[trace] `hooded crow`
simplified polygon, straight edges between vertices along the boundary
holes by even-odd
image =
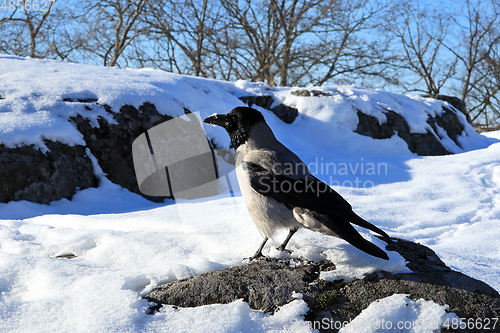
[[[243,198],[248,210],[260,233],[264,236],[264,240],[255,254],[250,260],[262,256],[262,250],[268,239],[272,237],[277,230],[284,228],[289,230],[289,234],[279,249],[283,251],[293,235],[300,227],[343,239],[362,251],[379,258],[388,260],[387,254],[378,247],[363,238],[350,223],[355,224],[375,232],[384,237],[390,238],[386,233],[354,213],[350,204],[327,184],[313,176],[305,164],[299,157],[278,141],[260,111],[247,107],[237,107],[227,114],[216,114],[206,118],[203,122],[225,128],[230,137],[232,146],[236,151],[236,173]]]

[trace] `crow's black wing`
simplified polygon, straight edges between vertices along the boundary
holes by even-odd
[[[373,256],[387,260],[389,259],[386,253],[382,250],[362,237],[349,222],[359,224],[382,235],[386,235],[383,231],[357,216],[353,211],[349,203],[325,183],[310,175],[304,175],[303,177],[293,178],[278,174],[272,172],[261,165],[250,162],[243,162],[243,166],[249,174],[251,187],[257,192],[265,196],[271,197],[279,202],[284,204],[291,209],[298,207],[307,209],[313,217],[317,219],[341,238],[361,250]]]
[[[373,231],[385,237],[389,237],[387,234],[372,224],[366,221],[354,213],[350,204],[341,196],[329,186],[320,180],[308,174],[302,175],[299,177],[290,177],[284,174],[278,174],[256,163],[250,162],[243,162],[243,166],[249,174],[251,187],[257,192],[262,195],[271,197],[291,208],[296,207],[305,208],[320,214],[326,215],[335,221],[344,221],[353,223]]]

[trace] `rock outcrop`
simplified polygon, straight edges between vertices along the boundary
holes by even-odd
[[[468,122],[468,123],[472,123],[472,121],[467,109],[465,102],[459,98],[451,96],[443,95],[434,95],[424,94],[423,97],[431,98],[444,101],[449,103],[450,104],[456,109],[464,114]]]
[[[357,112],[359,122],[355,132],[362,135],[371,137],[375,139],[386,139],[391,137],[396,134],[406,142],[410,151],[421,156],[446,155],[451,153],[433,133],[429,132],[425,133],[411,133],[410,128],[402,116],[392,111],[387,110],[385,114],[387,118],[386,122],[380,124],[377,118],[366,114],[360,111]],[[459,146],[460,145],[457,139],[464,129],[455,112],[450,109],[445,107],[441,116],[429,117],[427,123],[431,126],[435,133],[439,133],[437,126],[445,130],[448,136]]]
[[[375,139],[386,139],[391,137],[396,134],[406,142],[410,151],[421,156],[445,155],[453,153],[443,145],[440,136],[440,129],[444,130],[450,139],[452,140],[460,147],[457,137],[462,134],[464,127],[457,115],[457,110],[468,116],[464,102],[457,98],[443,95],[436,96],[423,96],[446,101],[453,107],[443,107],[443,112],[440,116],[430,117],[426,120],[434,132],[428,131],[425,133],[412,133],[409,126],[404,118],[400,114],[386,109],[385,113],[387,120],[381,124],[376,117],[364,113],[358,109],[357,114],[359,121],[355,132],[361,135],[368,136]],[[293,91],[294,95],[302,97],[332,96],[326,92],[315,90],[302,90]]]
[[[45,154],[32,145],[13,148],[9,148],[4,145],[0,145],[0,178],[2,182],[0,188],[0,202],[4,202],[24,200],[45,204],[64,198],[71,199],[77,190],[98,186],[94,173],[92,163],[86,152],[87,147],[97,159],[99,164],[110,180],[133,192],[141,194],[136,179],[132,157],[132,144],[136,137],[156,125],[172,118],[158,113],[154,105],[146,103],[138,108],[125,104],[117,113],[107,106],[98,105],[95,99],[66,99],[65,102],[83,103],[88,110],[94,107],[103,107],[112,114],[116,124],[110,124],[104,119],[98,119],[99,127],[92,127],[89,120],[79,115],[70,119],[82,134],[86,143],[86,147],[77,145],[71,146],[59,142],[45,141],[48,150]],[[163,200],[163,197],[144,196],[153,201]]]
[[[34,146],[24,146],[16,148],[9,148],[0,144],[0,177],[5,180],[0,187],[0,202],[8,202],[14,200],[26,200],[38,203],[47,203],[64,198],[70,199],[77,190],[95,186],[97,182],[92,171],[92,163],[86,152],[87,147],[96,158],[100,166],[111,181],[133,192],[140,194],[153,201],[162,201],[164,197],[143,195],[139,189],[133,163],[132,144],[138,136],[159,124],[171,119],[171,116],[160,114],[152,103],[144,103],[138,109],[130,105],[124,105],[118,110],[112,110],[109,106],[99,104],[97,98],[63,98],[64,103],[80,103],[88,112],[94,108],[104,108],[113,118],[113,123],[99,117],[97,121],[99,126],[92,126],[91,121],[79,115],[69,118],[83,136],[86,146],[70,146],[56,142],[44,141],[49,150],[45,155]],[[433,130],[426,133],[412,133],[404,118],[392,110],[386,112],[387,121],[381,124],[377,118],[358,111],[359,122],[355,132],[361,135],[369,136],[376,139],[386,139],[398,134],[408,145],[409,150],[419,155],[443,155],[452,153],[442,143],[438,136],[444,133],[459,146],[458,138],[465,129],[454,108],[444,107],[442,115],[428,118],[427,122]],[[272,96],[246,96],[239,99],[251,106],[257,105],[273,112],[286,123],[292,123],[298,115],[298,110],[294,107],[276,103]],[[314,90],[297,90],[292,94],[305,98],[331,96],[325,92]],[[460,108],[459,102],[453,98],[452,102]]]
[[[327,282],[319,278],[319,272],[335,269],[334,263],[324,261],[318,263],[268,259],[253,261],[242,266],[228,268],[203,274],[195,277],[162,285],[145,296],[151,303],[151,311],[156,310],[164,304],[169,304],[182,307],[192,307],[217,303],[228,303],[241,298],[252,308],[272,313],[279,307],[293,300],[292,292],[301,293],[310,310],[306,316],[306,320],[320,323],[324,320],[331,321],[349,322],[376,300],[396,294],[409,294],[412,299],[423,299],[449,306],[449,311],[453,312],[461,318],[497,318],[500,314],[500,294],[485,283],[469,277],[446,266],[431,249],[402,239],[396,239],[387,246],[387,250],[399,252],[407,261],[407,265],[414,273],[394,273],[382,271],[376,272],[361,279],[346,283],[342,281]]]
[[[139,189],[135,173],[132,155],[132,144],[137,137],[149,129],[156,125],[171,119],[171,116],[159,114],[154,105],[149,103],[145,103],[137,109],[130,105],[125,105],[120,108],[119,112],[114,112],[108,107],[106,107],[108,112],[112,113],[116,124],[111,124],[102,118],[98,120],[99,127],[92,127],[89,120],[84,118],[79,115],[70,119],[76,124],[78,130],[82,133],[87,146],[99,162],[100,167],[106,173],[109,180],[135,193],[143,195]],[[146,196],[149,200],[159,201],[164,199],[161,197],[156,197]]]
[[[443,145],[440,136],[440,129],[444,130],[450,139],[460,146],[457,137],[462,134],[464,127],[457,115],[457,111],[462,112],[470,122],[466,108],[465,103],[458,98],[442,95],[432,96],[426,95],[422,97],[429,97],[447,102],[453,107],[443,107],[443,112],[440,116],[430,117],[427,122],[434,132],[429,131],[425,133],[412,133],[409,126],[404,118],[399,114],[393,111],[387,110],[384,112],[387,119],[384,123],[380,123],[376,117],[366,114],[359,110],[357,112],[359,122],[355,132],[361,135],[368,136],[375,139],[386,139],[391,137],[396,134],[406,142],[410,151],[421,156],[446,155],[453,153],[448,148]],[[272,107],[275,103],[274,97],[267,95],[249,96],[240,97],[241,100],[249,106],[255,105],[271,111],[286,123],[292,123],[298,115],[298,111],[293,107],[282,104]],[[316,90],[299,89],[291,93],[299,97],[316,97],[320,96],[324,97],[333,96],[332,93]]]

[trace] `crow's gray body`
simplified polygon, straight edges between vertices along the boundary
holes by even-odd
[[[383,259],[388,259],[387,254],[376,246],[366,240],[351,226],[350,222],[374,231],[385,237],[389,237],[386,233],[358,216],[352,210],[351,206],[335,191],[312,175],[308,168],[299,157],[278,141],[260,113],[250,108],[237,108],[226,115],[217,115],[207,118],[204,122],[225,127],[236,150],[236,172],[241,192],[250,215],[261,234],[266,238],[254,257],[261,255],[261,250],[268,238],[272,238],[278,229],[290,229],[290,234],[280,248],[284,249],[289,239],[297,229],[304,228],[331,236],[342,238],[362,251]]]
[[[247,165],[257,164],[263,167],[269,173],[285,175],[295,180],[307,175],[313,177],[306,165],[291,151],[280,143],[273,135],[257,135],[257,133],[272,133],[270,129],[266,123],[258,123],[250,131],[250,139],[236,149],[236,173],[241,192],[249,213],[261,234],[272,239],[278,229],[294,229],[303,227],[332,236],[339,237],[332,230],[327,228],[311,215],[309,211],[296,207],[291,209],[271,196],[264,196],[255,191],[251,184],[251,178],[257,176]]]

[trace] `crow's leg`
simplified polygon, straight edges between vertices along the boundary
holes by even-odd
[[[298,228],[293,228],[295,229],[290,229],[289,233],[285,240],[284,241],[280,246],[278,249],[281,251],[285,251],[285,249],[289,241],[293,235],[297,232]]]
[[[255,256],[250,257],[249,260],[252,261],[252,260],[263,256],[262,251],[263,248],[268,240],[268,237],[265,237],[263,241],[257,251],[254,255]]]

